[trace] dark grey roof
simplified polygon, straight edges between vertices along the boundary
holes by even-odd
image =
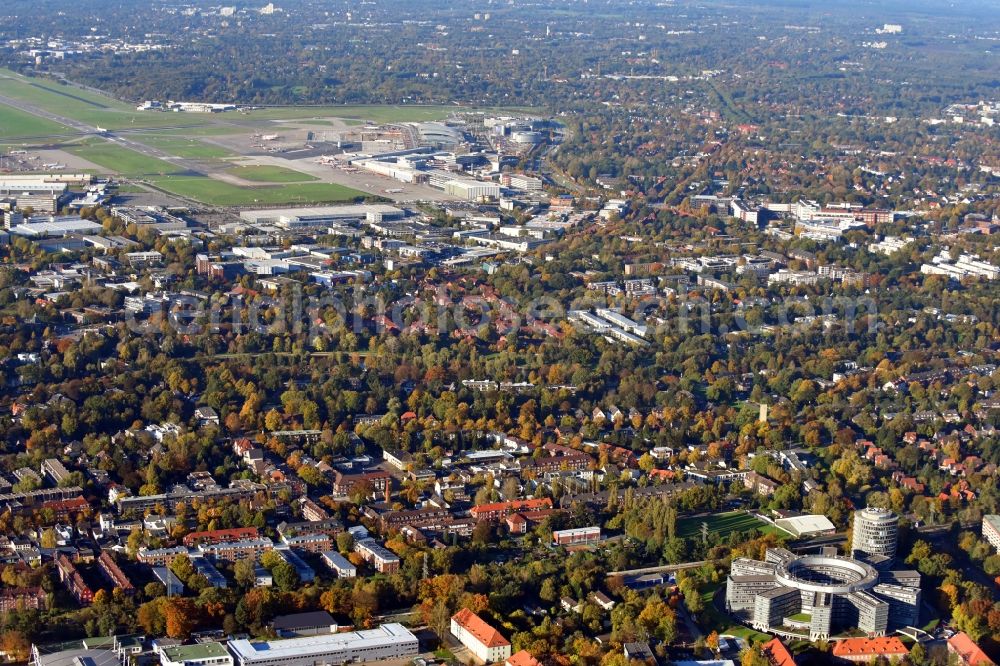
[[[282,630],[287,631],[294,631],[298,629],[306,629],[316,627],[336,625],[334,618],[327,611],[313,611],[279,616],[275,617],[272,623],[272,628],[276,631]]]

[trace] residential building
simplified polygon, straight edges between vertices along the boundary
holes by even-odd
[[[369,496],[383,496],[388,500],[391,489],[392,479],[390,473],[379,471],[360,474],[343,474],[339,472],[335,473],[333,484],[333,491],[335,495],[345,496],[362,489]]]
[[[183,546],[177,546],[175,547],[162,548],[156,549],[140,548],[135,558],[140,562],[152,566],[167,566],[173,558],[182,555],[189,555],[189,549]]]
[[[512,513],[545,509],[551,509],[553,505],[551,499],[547,498],[519,500],[486,504],[474,507],[470,511],[471,516],[477,520],[499,520]]]
[[[164,565],[163,567],[154,567],[152,571],[157,580],[165,586],[167,596],[179,596],[183,594],[184,590],[184,585],[176,575]]]
[[[51,457],[42,462],[40,468],[42,475],[48,478],[54,485],[58,485],[68,478],[70,473],[60,461]]]
[[[278,554],[284,561],[295,569],[301,583],[308,583],[315,580],[315,571],[296,553],[291,549],[286,546],[274,548],[274,552]]]
[[[336,574],[338,578],[353,578],[357,576],[357,568],[346,558],[339,553],[334,551],[327,551],[322,554],[322,558],[325,564]]]
[[[241,527],[237,528],[192,532],[184,536],[183,540],[183,544],[188,547],[194,547],[204,544],[218,544],[228,542],[239,541],[247,539],[256,539],[260,536],[256,527]]]
[[[774,493],[781,484],[751,470],[744,478],[744,483],[746,488],[753,491],[757,494],[768,497],[774,495]]]
[[[333,547],[334,541],[329,535],[320,533],[310,533],[308,534],[288,534],[282,535],[281,540],[283,545],[289,547],[315,553],[323,552],[329,550]]]
[[[202,544],[199,548],[200,552],[210,558],[223,561],[233,562],[243,559],[258,559],[261,554],[274,548],[274,544],[269,538],[258,538],[256,539],[247,539],[238,541],[222,542],[215,544]]]
[[[226,589],[228,586],[228,581],[218,569],[204,557],[200,556],[193,556],[191,560],[192,565],[197,572],[206,578],[211,586],[218,589]]]
[[[522,650],[508,657],[503,666],[541,666],[540,662],[531,655],[531,653],[526,650]]]
[[[511,643],[501,634],[477,615],[467,608],[463,608],[451,618],[451,634],[464,645],[481,661],[488,663],[504,661],[511,657]]]
[[[833,646],[832,653],[835,658],[856,663],[868,663],[874,660],[882,659],[886,660],[895,659],[900,660],[908,655],[909,651],[897,636],[884,636],[875,638],[851,638],[838,641]]]
[[[307,521],[314,522],[324,521],[329,519],[329,513],[315,502],[308,497],[304,497],[299,500],[299,505],[302,513],[302,517]]]
[[[56,565],[60,581],[77,601],[80,605],[85,606],[89,605],[93,602],[94,592],[86,583],[73,564],[65,554],[61,553],[56,557]]]
[[[766,642],[761,645],[761,651],[763,655],[768,661],[771,666],[796,666],[796,663],[792,655],[778,637]]]
[[[11,611],[29,609],[37,609],[44,610],[47,606],[47,594],[41,587],[33,587],[21,588],[13,587],[0,589],[0,614],[5,614]]]
[[[984,516],[982,524],[982,537],[991,544],[995,550],[1000,551],[1000,515],[994,514]]]
[[[958,632],[951,636],[947,641],[947,648],[949,653],[956,655],[964,666],[994,666],[995,662],[964,632]]]
[[[122,571],[108,551],[103,550],[97,560],[99,568],[105,577],[113,584],[115,588],[121,589],[127,595],[133,595],[137,590],[127,576]]]
[[[356,541],[354,547],[356,552],[360,554],[364,560],[370,564],[380,573],[393,573],[399,570],[401,563],[399,557],[372,538],[364,538]]]
[[[648,643],[644,641],[640,642],[627,642],[623,644],[623,654],[629,661],[636,660],[653,664],[657,663],[654,655]]]

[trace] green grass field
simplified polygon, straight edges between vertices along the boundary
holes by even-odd
[[[714,602],[714,595],[724,583],[712,584],[701,590],[701,599],[704,610],[704,616],[711,626],[703,627],[705,631],[715,630],[721,635],[730,635],[745,639],[751,643],[762,642],[772,639],[771,635],[760,632],[735,622],[727,615],[718,610]]]
[[[240,166],[229,169],[227,173],[245,180],[264,183],[293,183],[314,181],[318,179],[308,174],[278,166],[260,165],[258,166]]]
[[[724,540],[733,532],[744,533],[755,529],[763,533],[779,532],[781,531],[749,514],[739,511],[723,513],[700,517],[680,518],[677,522],[677,535],[682,538],[694,538],[700,536],[702,523],[708,523],[709,533],[719,533]]]
[[[157,136],[169,136],[189,138],[193,137],[218,136],[236,134],[247,131],[247,127],[230,125],[225,123],[200,126],[194,126],[170,128],[170,127],[155,130]]]
[[[62,125],[21,111],[10,107],[0,105],[0,140],[8,140],[24,138],[29,139],[33,137],[67,133],[72,131]]]
[[[148,180],[153,185],[168,192],[211,205],[230,206],[257,204],[322,203],[346,201],[365,196],[363,192],[339,185],[312,182],[250,187],[242,187],[211,178],[205,175],[186,173],[179,167],[164,161],[148,157],[110,142],[97,139],[66,148],[71,152],[104,168],[110,174],[118,174],[128,178]]]
[[[224,148],[193,139],[164,134],[148,134],[135,137],[137,141],[152,147],[157,148],[178,157],[190,159],[221,159],[236,156],[232,152]]]
[[[234,206],[256,204],[293,204],[326,203],[350,201],[367,195],[363,192],[339,185],[322,183],[306,183],[251,187],[242,187],[203,176],[165,175],[149,179],[154,185],[169,192],[211,205],[226,206]]]
[[[8,70],[0,69],[0,89],[5,96],[38,106],[59,115],[106,129],[153,128],[206,125],[207,119],[186,115],[137,111],[132,106],[97,93],[48,80],[22,77]]]
[[[381,123],[440,120],[457,111],[535,112],[535,109],[517,107],[474,109],[450,105],[342,105],[262,108],[247,112],[217,114],[171,113],[152,111],[137,111],[132,104],[120,101],[94,91],[60,83],[48,79],[24,77],[9,70],[0,68],[0,88],[5,96],[41,107],[63,116],[108,129],[143,128],[177,129],[181,133],[195,134],[196,128],[213,128],[205,133],[232,133],[240,128],[220,129],[230,122],[240,123],[249,120],[311,120],[333,117],[339,118],[368,120]]]
[[[146,156],[102,139],[92,139],[76,145],[66,147],[67,151],[94,163],[102,167],[112,174],[116,174],[130,178],[139,178],[180,173],[180,168],[168,162]]]

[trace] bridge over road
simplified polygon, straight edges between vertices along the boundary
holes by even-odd
[[[672,573],[682,570],[699,568],[707,562],[705,561],[692,562],[639,568],[634,569],[608,572],[606,576],[634,576],[655,573]]]

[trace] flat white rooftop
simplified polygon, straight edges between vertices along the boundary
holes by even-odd
[[[251,210],[241,211],[240,215],[243,220],[250,222],[267,221],[282,218],[307,220],[312,219],[335,218],[363,218],[369,213],[380,213],[387,216],[403,216],[403,211],[396,207],[383,204],[357,204],[350,205],[273,209]]]
[[[394,643],[417,642],[416,636],[399,623],[389,623],[374,629],[280,640],[260,641],[251,641],[244,639],[230,641],[228,645],[231,651],[238,660],[247,662],[307,657],[311,655],[381,646]]]
[[[801,536],[820,532],[835,531],[836,527],[828,518],[822,515],[805,515],[779,519],[774,522],[777,526],[790,532],[797,536]]]
[[[63,235],[71,233],[83,233],[92,234],[102,230],[101,225],[90,221],[71,217],[63,217],[45,221],[33,221],[15,226],[11,231],[16,234],[31,237],[58,235]]]

